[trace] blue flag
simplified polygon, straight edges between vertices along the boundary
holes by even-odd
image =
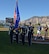
[[[16,1],[16,6],[14,14],[14,20],[15,28],[18,28],[19,23],[20,19],[19,11],[18,6],[18,1]]]

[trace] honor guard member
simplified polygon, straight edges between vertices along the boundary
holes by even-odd
[[[21,29],[19,25],[18,28],[16,30],[16,39],[17,45],[19,43],[20,31],[20,30]]]
[[[33,32],[33,28],[35,28],[31,26],[31,21],[30,24],[28,28],[29,28],[28,35],[28,39],[29,47],[31,44],[32,36]]]
[[[12,45],[13,37],[13,31],[14,27],[12,21],[10,24],[10,29],[9,27],[10,33],[10,39]]]
[[[21,30],[21,26],[19,24],[18,35],[18,39],[20,40],[21,39],[21,35],[22,31]]]
[[[19,42],[19,31],[20,33],[19,29],[20,31],[20,26],[16,27],[18,28],[15,27],[14,31],[13,31],[16,37],[15,36],[16,40],[17,45]]]
[[[18,45],[18,36],[19,32],[18,29],[20,28],[16,28],[14,31],[14,32],[16,36],[15,39],[16,37],[16,42]]]
[[[25,36],[26,32],[25,23],[24,26],[22,28],[22,43],[24,46],[25,40]]]
[[[18,45],[18,33],[19,33],[17,29],[16,32],[16,41]]]

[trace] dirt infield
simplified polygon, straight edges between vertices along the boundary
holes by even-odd
[[[0,28],[0,31],[8,31],[10,29],[8,28]]]

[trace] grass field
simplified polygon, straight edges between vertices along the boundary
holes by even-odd
[[[20,42],[20,44],[16,44],[16,42],[12,44],[10,44],[10,37],[9,37],[7,32],[0,32],[0,54],[49,54],[49,45],[36,44],[32,44],[32,46],[28,46],[28,43],[25,43],[24,47]]]
[[[9,29],[10,28],[5,28],[1,27],[3,28],[0,27],[0,31],[8,31]]]
[[[9,28],[5,28],[1,27],[3,28],[0,27],[0,31],[9,31]],[[34,34],[37,35],[37,28],[34,28]],[[45,34],[43,29],[41,32],[41,35],[44,35]],[[48,37],[49,35],[49,28],[48,30]]]

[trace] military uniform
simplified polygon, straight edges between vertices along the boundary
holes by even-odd
[[[16,42],[18,45],[18,34],[19,34],[18,30],[15,30],[13,31],[15,35]]]
[[[14,26],[12,24],[10,27],[10,41],[12,45],[13,37],[13,32]]]
[[[18,29],[16,32],[16,41],[18,45]]]
[[[28,37],[28,41],[30,47],[31,43],[31,42],[33,34],[33,27],[31,26],[27,27],[29,28]]]
[[[22,39],[22,43],[24,46],[25,40],[26,29],[24,25],[22,28],[22,35],[21,33]]]

